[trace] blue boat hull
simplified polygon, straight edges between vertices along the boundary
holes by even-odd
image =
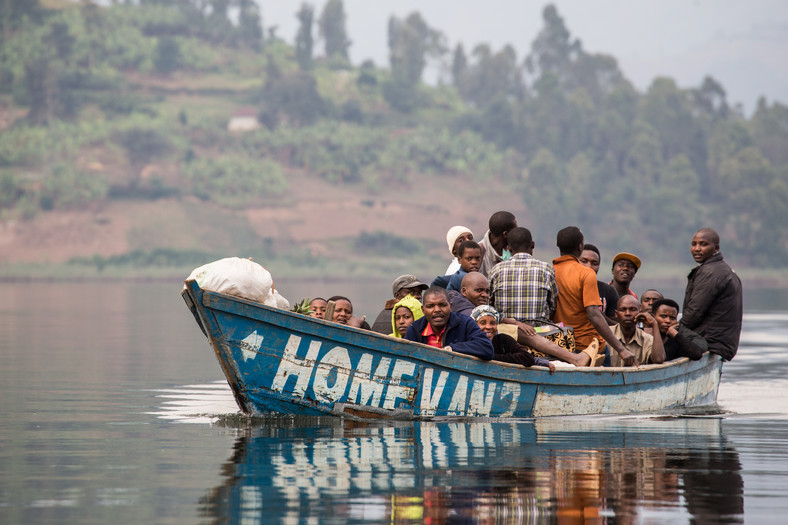
[[[333,415],[354,418],[429,419],[439,417],[479,417],[508,418],[568,415],[645,413],[704,406],[715,406],[722,363],[718,355],[706,354],[700,361],[678,360],[667,364],[628,368],[559,368],[553,376],[546,368],[480,361],[476,358],[312,318],[225,295],[201,290],[195,281],[187,281],[183,296],[214,350],[241,410],[248,414],[275,413],[309,415]]]

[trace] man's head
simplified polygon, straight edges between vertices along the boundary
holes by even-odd
[[[560,255],[574,255],[579,257],[581,255],[584,245],[583,240],[583,235],[579,228],[575,226],[570,226],[562,229],[557,233],[556,244],[560,251]]]
[[[498,211],[491,216],[488,223],[489,229],[489,240],[496,253],[501,254],[503,250],[508,244],[508,234],[513,228],[517,227],[517,222],[515,216],[511,213],[507,211]]]
[[[353,307],[351,302],[347,297],[341,296],[333,296],[327,300],[335,303],[332,321],[337,323],[347,325],[353,314]]]
[[[627,289],[641,265],[641,262],[639,258],[631,253],[622,252],[615,255],[613,259],[612,272],[613,280],[618,284]]]
[[[508,242],[510,250],[512,254],[521,253],[526,253],[533,254],[534,244],[531,232],[527,228],[521,227],[514,227],[508,234]]]
[[[489,297],[490,289],[488,279],[482,274],[478,272],[469,272],[463,277],[461,285],[461,294],[467,298],[474,306],[485,305],[489,304]]]
[[[691,243],[691,253],[695,261],[700,264],[719,251],[719,236],[716,231],[710,228],[702,228],[694,234]]]
[[[462,242],[470,240],[474,240],[473,233],[467,227],[461,226],[454,226],[448,230],[446,238],[449,249],[454,258],[458,256],[457,250]]]
[[[635,318],[640,312],[640,304],[632,295],[624,295],[619,300],[616,307],[615,314],[617,320],[623,329],[633,329],[635,324]]]
[[[392,286],[393,295],[395,299],[401,299],[407,295],[412,295],[420,300],[423,291],[429,287],[417,279],[414,275],[407,274],[398,277],[393,281]]]
[[[583,245],[583,249],[579,258],[580,263],[592,269],[596,273],[598,274],[601,258],[599,250],[595,245],[587,243]]]
[[[473,272],[478,271],[481,266],[482,257],[480,245],[473,241],[466,241],[461,243],[458,249],[458,261],[462,269],[467,272]]]
[[[653,306],[654,302],[664,297],[662,293],[654,289],[648,289],[641,294],[641,310],[652,314],[654,313]]]
[[[668,329],[676,324],[679,311],[679,306],[676,301],[669,299],[661,299],[654,302],[653,306],[653,315],[659,326],[660,333],[667,334]]]
[[[423,296],[423,303],[422,310],[427,321],[434,332],[441,332],[448,322],[451,311],[451,304],[449,300],[447,292],[444,288],[434,286],[427,289]]]

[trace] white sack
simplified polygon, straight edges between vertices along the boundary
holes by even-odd
[[[238,297],[278,308],[282,301],[289,307],[289,303],[274,290],[272,276],[266,269],[259,264],[249,259],[233,257],[219,260],[209,263],[193,270],[187,280],[195,280],[201,289]],[[282,298],[278,301],[277,297]]]

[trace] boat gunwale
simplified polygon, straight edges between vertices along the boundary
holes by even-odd
[[[474,370],[463,370],[455,363],[436,363],[430,360],[428,355],[414,355],[409,352],[394,352],[388,349],[377,349],[364,344],[353,343],[356,347],[367,348],[373,351],[406,359],[411,359],[455,370],[459,373],[469,373],[496,380],[511,381],[525,384],[576,385],[558,380],[557,376],[569,373],[591,373],[598,377],[608,377],[608,382],[596,384],[600,387],[641,384],[668,380],[691,373],[696,373],[709,366],[717,366],[713,354],[705,355],[696,362],[684,357],[661,364],[648,364],[637,367],[577,367],[557,366],[555,374],[550,374],[547,367],[526,367],[516,364],[493,361],[485,361],[477,357],[398,338],[307,316],[267,305],[240,297],[202,289],[196,281],[185,281],[186,286],[192,282],[202,295],[200,306],[209,310],[213,309],[232,315],[243,316],[265,324],[276,324],[257,315],[249,315],[260,311],[290,319],[299,324],[305,324],[316,329],[320,327],[346,335],[376,338],[390,345],[402,345],[410,350],[416,349],[454,361],[460,359],[472,364]],[[475,363],[488,365],[492,364],[510,372],[499,374],[493,369],[486,371],[476,370]],[[337,340],[329,335],[319,333],[315,330],[303,330],[299,328],[297,332],[322,339]],[[535,372],[535,377],[511,377],[512,372]],[[240,313],[231,307],[236,303],[253,309]]]

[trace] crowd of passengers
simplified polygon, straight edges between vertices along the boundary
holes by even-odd
[[[445,275],[435,277],[429,286],[413,275],[401,275],[392,282],[392,296],[370,327],[364,317],[354,317],[351,300],[343,296],[313,299],[310,303],[311,316],[481,358],[531,366],[545,366],[553,373],[557,366],[635,366],[661,363],[682,357],[698,361],[707,350],[732,360],[738,347],[742,317],[742,291],[740,279],[723,258],[719,250],[719,235],[711,228],[701,228],[691,239],[690,250],[697,265],[689,274],[681,314],[678,302],[653,289],[644,290],[639,297],[630,286],[642,264],[640,258],[626,251],[613,256],[610,283],[596,279],[602,257],[596,245],[585,243],[582,232],[574,225],[560,230],[555,238],[559,256],[550,263],[533,258],[534,243],[530,230],[518,226],[514,214],[501,210],[490,217],[488,230],[478,243],[471,230],[463,226],[450,227],[446,239],[452,258]],[[563,327],[572,327],[577,351],[570,351],[542,335]]]

